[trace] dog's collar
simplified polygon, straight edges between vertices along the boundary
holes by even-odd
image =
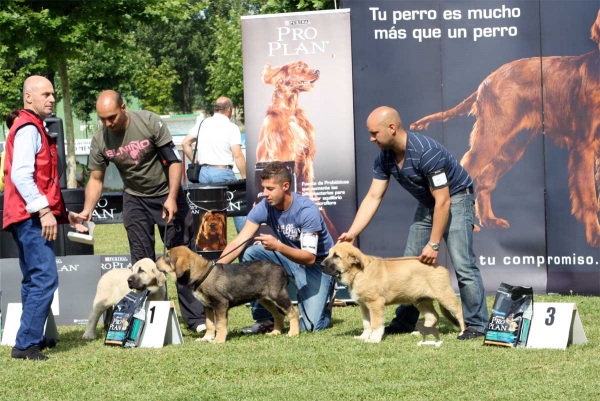
[[[215,266],[217,265],[216,260],[211,261],[211,262],[207,272],[201,279],[193,284],[195,287],[199,287],[207,278],[210,274]]]

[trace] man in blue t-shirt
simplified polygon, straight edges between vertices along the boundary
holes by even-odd
[[[323,218],[318,208],[310,199],[292,192],[289,188],[293,178],[290,171],[282,162],[271,162],[261,172],[264,199],[249,212],[246,223],[238,235],[222,252],[225,256],[220,259],[220,263],[231,263],[241,252],[244,241],[254,238],[255,244],[245,249],[241,261],[260,260],[269,260],[284,267],[296,286],[299,311],[301,316],[300,331],[316,331],[325,329],[330,325],[334,282],[333,277],[326,275],[322,272],[321,263],[333,245],[333,241],[327,229]],[[256,322],[253,326],[242,330],[243,334],[252,334],[270,331],[273,327],[272,315],[255,300],[252,305],[252,314]],[[266,224],[272,229],[275,235],[261,233],[255,237],[261,224]]]
[[[440,240],[444,238],[456,272],[461,297],[464,318],[467,329],[458,336],[459,340],[476,338],[484,335],[488,317],[483,283],[473,250],[474,205],[475,201],[472,179],[457,161],[441,144],[426,136],[405,131],[396,110],[384,106],[374,110],[367,119],[367,127],[371,136],[371,142],[375,142],[381,150],[374,163],[373,180],[370,189],[362,202],[350,229],[339,237],[339,241],[353,242],[369,223],[377,210],[387,189],[391,175],[419,202],[409,233],[404,256],[418,256],[422,263],[433,264],[437,261]],[[396,316],[385,330],[386,334],[408,333],[414,330],[419,314],[415,306],[400,306],[396,309]]]

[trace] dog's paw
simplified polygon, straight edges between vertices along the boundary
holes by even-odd
[[[91,333],[85,332],[82,337],[83,340],[94,340],[96,339],[96,335],[94,331],[94,333]]]
[[[381,337],[370,337],[366,339],[364,339],[364,342],[369,343],[380,343],[381,341]]]
[[[369,338],[371,334],[370,332],[368,333],[363,332],[360,336],[354,336],[354,338],[359,340],[363,340],[363,341]]]
[[[281,331],[277,330],[273,330],[270,332],[265,334],[269,335],[267,336],[271,336],[280,335],[281,333]]]
[[[293,337],[298,335],[300,333],[297,331],[289,331],[287,335],[289,336],[287,337]]]
[[[213,336],[204,336],[204,337],[196,339],[196,341],[203,342],[213,342],[215,337]]]

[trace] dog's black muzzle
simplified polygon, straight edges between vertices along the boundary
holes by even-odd
[[[326,274],[335,277],[339,277],[342,273],[337,269],[335,264],[326,259],[321,263],[322,271]]]

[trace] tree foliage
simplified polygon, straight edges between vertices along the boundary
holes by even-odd
[[[311,11],[329,9],[334,9],[336,5],[340,9],[342,0],[333,1],[335,0],[267,0],[262,9],[262,13],[282,13],[304,11]]]
[[[4,0],[0,12],[0,47],[8,58],[6,65],[12,68],[13,74],[29,75],[24,69],[16,69],[22,54],[29,49],[35,51],[36,59],[45,62],[51,70],[59,73],[64,107],[68,158],[67,165],[68,187],[76,187],[75,177],[76,171],[73,121],[72,116],[68,61],[80,58],[82,54],[81,49],[94,42],[103,42],[118,51],[124,35],[128,33],[136,22],[149,23],[156,20],[166,22],[171,20],[186,19],[194,10],[186,0],[110,0],[96,1],[92,0],[72,1],[30,0]]]

